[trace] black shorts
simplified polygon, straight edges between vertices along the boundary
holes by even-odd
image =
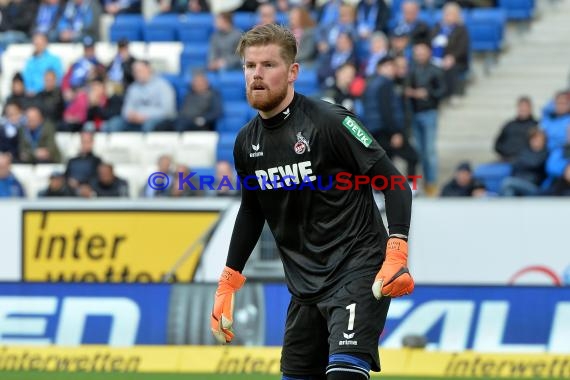
[[[380,364],[378,346],[379,337],[384,327],[390,302],[390,297],[383,297],[379,302],[373,295],[371,289],[375,275],[360,278],[344,286],[327,299],[316,304],[308,305],[300,304],[292,300],[288,307],[284,341],[281,359],[281,370],[284,374],[305,376],[324,374],[328,363],[329,354],[356,354],[369,362],[373,371],[380,371]]]

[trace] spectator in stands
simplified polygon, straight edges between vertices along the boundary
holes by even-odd
[[[209,12],[209,6],[207,0],[158,0],[159,5],[159,9],[161,13],[192,13]]]
[[[176,117],[176,98],[174,90],[170,84],[163,78],[154,74],[149,62],[140,60],[134,63],[133,70],[135,81],[128,88],[124,100],[121,115],[111,119],[105,124],[104,129],[110,132],[127,130],[149,132],[155,130],[158,124],[171,120]]]
[[[19,156],[19,145],[20,135],[22,132],[22,127],[24,123],[24,118],[21,106],[16,102],[8,102],[4,107],[2,119],[0,121],[0,153],[9,153],[13,158],[17,160]]]
[[[135,62],[135,58],[129,53],[129,41],[125,39],[118,40],[118,50],[116,55],[107,67],[107,76],[109,81],[113,83],[120,84],[120,93],[123,94],[131,83],[134,82],[134,78],[132,70],[133,63]]]
[[[195,178],[191,177],[189,180],[192,186],[188,185],[184,180],[186,178],[192,173],[188,167],[188,166],[181,164],[176,165],[174,180],[172,184],[168,189],[167,196],[175,198],[184,197],[188,197],[201,196],[204,194],[204,190],[199,183],[197,183]]]
[[[320,4],[318,15],[318,25],[332,25],[337,23],[339,18],[341,4],[343,3],[343,0],[330,0]]]
[[[562,173],[559,177],[555,178],[550,187],[545,191],[544,195],[559,196],[570,196],[570,162],[567,162],[563,169]]]
[[[94,124],[92,128],[97,131],[101,126],[102,120],[106,115],[103,113],[112,110],[106,108],[108,101],[105,90],[104,80],[101,78],[95,78],[90,81],[88,86],[81,87],[76,93],[71,102],[66,106],[63,116],[63,122],[60,130],[70,132],[78,132],[83,130],[86,122],[90,122]],[[102,113],[96,113],[99,109]],[[92,113],[88,113],[91,109]],[[115,112],[119,111],[115,109]]]
[[[165,154],[159,157],[157,163],[156,171],[166,174],[168,177],[172,187],[175,182],[176,178],[175,178],[178,174],[173,171],[173,163],[172,156]],[[144,186],[141,193],[142,197],[148,198],[165,197],[169,195],[169,189],[161,190],[157,190],[150,186],[147,181]]]
[[[353,63],[347,63],[339,67],[335,72],[335,80],[332,85],[324,90],[322,98],[332,103],[338,104],[350,111],[356,113],[356,102],[361,95],[366,84],[362,78],[357,77],[357,70]]]
[[[35,19],[35,20],[31,30],[40,33],[45,34],[50,42],[54,42],[58,41],[58,31],[57,29],[59,21],[64,9],[65,2],[61,0],[41,0]]]
[[[513,168],[511,176],[507,177],[502,181],[500,194],[504,196],[528,196],[537,195],[540,191],[541,185],[546,178],[545,165],[548,156],[548,152],[546,148],[546,138],[544,132],[537,127],[533,127],[529,132],[527,139],[526,146],[518,152],[513,161]]]
[[[437,134],[437,124],[439,103],[446,93],[445,79],[442,70],[430,62],[431,56],[431,48],[426,44],[421,43],[414,46],[414,64],[409,72],[407,81],[408,85],[404,91],[405,96],[409,99],[413,116],[412,127],[415,145],[421,160],[425,186],[425,191],[428,196],[435,196],[437,192],[437,185],[438,163],[436,146]]]
[[[114,174],[114,170],[112,165],[107,163],[100,163],[97,168],[97,178],[90,184],[97,197],[129,197],[129,185],[125,180],[118,177]]]
[[[443,188],[441,193],[441,197],[470,197],[476,195],[481,195],[480,189],[485,188],[480,182],[473,178],[471,166],[468,162],[463,162],[457,166],[454,176]]]
[[[335,46],[335,48],[327,53],[320,54],[318,58],[317,69],[317,75],[319,83],[324,87],[329,87],[333,85],[334,81],[334,75],[336,70],[343,65],[348,63],[357,66],[357,59],[353,41],[349,34],[344,32],[339,34]]]
[[[256,11],[257,15],[257,25],[273,24],[277,23],[277,12],[276,8],[273,4],[268,2],[264,2],[258,6]]]
[[[142,10],[140,0],[104,0],[104,9],[105,13],[115,16],[119,14],[140,14]]]
[[[62,92],[60,87],[58,87],[56,73],[52,70],[47,70],[44,75],[44,89],[37,94],[33,99],[34,103],[42,108],[46,119],[52,122],[57,128],[62,121],[64,108],[65,106]]]
[[[0,198],[26,197],[25,196],[24,188],[16,177],[11,171],[12,158],[9,153],[0,153]]]
[[[537,122],[532,113],[532,104],[529,97],[523,96],[518,99],[517,104],[517,114],[515,118],[507,122],[502,128],[500,133],[495,142],[494,149],[499,155],[502,161],[513,161],[519,154],[522,151],[528,147],[528,138],[530,131],[537,126]]]
[[[413,55],[412,51],[414,46],[410,42],[410,38],[408,34],[404,31],[396,29],[390,37],[390,49],[389,54],[395,57],[404,57],[410,63],[413,59]]]
[[[72,189],[77,189],[81,183],[91,183],[97,178],[97,167],[101,164],[102,160],[93,153],[94,139],[94,132],[81,132],[80,137],[80,149],[79,154],[68,161],[65,172],[68,186]]]
[[[386,36],[383,32],[374,32],[370,37],[370,50],[364,71],[366,77],[370,76],[375,75],[378,63],[381,59],[388,55],[389,45],[388,40]]]
[[[71,197],[75,196],[75,192],[68,187],[66,183],[64,173],[56,171],[50,175],[48,187],[38,193],[38,197],[44,198],[45,197]]]
[[[22,74],[24,81],[26,92],[30,95],[35,95],[44,89],[44,74],[50,69],[56,73],[58,85],[60,83],[63,73],[63,69],[61,59],[57,56],[52,54],[47,50],[48,42],[46,34],[35,33],[33,39],[34,51],[32,57],[29,58],[26,63]]]
[[[36,106],[29,106],[25,112],[26,119],[22,129],[20,136],[19,144],[20,162],[25,163],[59,163],[61,160],[61,155],[55,140],[55,128],[52,122],[45,120],[41,110]]]
[[[24,43],[29,42],[30,37],[29,35],[33,22],[37,7],[37,2],[33,0],[11,0],[9,1],[2,1],[0,4],[0,49],[5,49],[8,45],[16,43]]]
[[[240,195],[235,177],[233,168],[232,164],[227,161],[217,161],[215,169],[215,174],[216,180],[214,186],[213,184],[214,191],[208,193],[208,195],[211,195],[219,197],[236,197]]]
[[[544,115],[541,121],[541,126],[545,131],[547,138],[548,151],[552,151],[566,144],[568,136],[570,135],[570,99],[566,92],[559,92],[555,97],[554,106],[554,110],[552,113]]]
[[[90,183],[86,183],[84,182],[79,184],[77,191],[77,196],[81,198],[95,198],[97,195]]]
[[[316,37],[316,24],[308,10],[305,8],[296,6],[289,11],[289,26],[297,41],[298,46],[298,50],[296,58],[297,62],[307,65],[314,63],[317,54]]]
[[[241,65],[241,61],[235,50],[238,43],[241,37],[241,31],[235,28],[233,22],[233,15],[230,13],[221,13],[215,16],[215,32],[210,36],[208,58],[208,69],[214,71],[239,69]]]
[[[339,10],[338,22],[331,24],[327,24],[319,23],[318,39],[318,50],[320,54],[325,54],[329,53],[334,49],[341,34],[346,34],[353,43],[357,41],[358,35],[356,28],[356,22],[355,9],[351,4],[341,3]]]
[[[11,86],[11,90],[6,100],[7,103],[18,103],[22,108],[26,108],[28,106],[32,103],[32,97],[27,95],[22,74],[18,72],[12,77]]]
[[[116,116],[120,116],[123,103],[123,96],[115,93],[114,92],[114,85],[108,85],[103,78],[96,78],[91,81],[87,91],[88,105],[86,122],[83,126],[83,130],[99,131],[103,129],[104,123]]]
[[[68,0],[58,24],[58,37],[60,42],[80,42],[88,35],[97,41],[99,38],[99,24],[102,11],[99,0]]]
[[[407,81],[409,80],[408,73],[408,61],[405,57],[401,56],[395,56],[394,59],[395,70],[394,87],[395,91],[401,99],[403,105],[404,111],[404,130],[407,136],[409,136],[409,131],[411,127],[413,117],[410,100],[409,98],[405,96],[405,88],[409,86]]]
[[[203,72],[194,72],[190,86],[190,90],[185,99],[177,118],[175,122],[175,128],[178,132],[189,131],[214,131],[215,129],[217,120],[222,116],[223,109],[221,96],[219,92],[211,87],[207,77]]]
[[[444,69],[445,73],[447,92],[448,96],[463,95],[463,79],[469,68],[469,56],[470,44],[469,35],[462,18],[461,9],[457,3],[451,2],[445,5],[443,9],[443,18],[441,22],[436,25],[432,33],[433,62],[440,67]]]
[[[356,9],[356,27],[359,39],[367,40],[370,37],[372,33],[380,31],[387,33],[388,31],[388,23],[390,15],[390,12],[384,0],[360,0]]]
[[[368,78],[363,98],[364,114],[363,120],[372,134],[390,157],[399,156],[407,162],[407,175],[415,175],[418,158],[416,151],[409,143],[405,127],[403,98],[396,92],[395,85],[396,69],[393,57],[387,56],[378,62],[376,74]]]
[[[62,90],[66,101],[68,102],[72,101],[77,91],[87,85],[88,81],[96,77],[102,77],[105,75],[106,69],[97,58],[95,52],[95,41],[91,36],[87,36],[82,39],[83,49],[83,56],[81,57],[71,65],[64,76],[62,83]]]
[[[419,19],[420,5],[418,0],[405,0],[401,6],[401,16],[393,31],[403,35],[409,36],[410,41],[409,41],[412,46],[418,43],[425,43],[429,44],[431,40],[430,35],[430,29],[427,24]]]

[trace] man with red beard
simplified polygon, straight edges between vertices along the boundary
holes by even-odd
[[[407,238],[411,215],[411,191],[406,181],[385,189],[389,236],[375,203],[371,184],[344,190],[340,189],[335,175],[339,173],[366,176],[402,177],[382,149],[354,114],[340,106],[307,98],[293,90],[300,68],[295,61],[297,47],[294,35],[286,28],[271,24],[256,27],[243,35],[237,49],[243,61],[248,103],[260,112],[237,135],[234,150],[235,167],[242,181],[242,200],[231,239],[226,265],[220,278],[211,318],[211,330],[219,343],[229,343],[234,336],[232,328],[234,295],[246,282],[242,272],[266,221],[274,234],[284,267],[287,284],[292,298],[288,309],[281,363],[282,379],[321,379],[334,380],[369,379],[369,370],[380,371],[378,339],[383,328],[391,299],[413,292],[414,282],[407,268]],[[320,177],[331,178],[333,186],[323,190],[318,184]]]

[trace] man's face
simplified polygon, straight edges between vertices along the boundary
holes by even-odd
[[[35,51],[39,53],[43,52],[46,49],[47,45],[47,38],[43,35],[39,34],[35,34],[33,37],[33,43]]]
[[[567,96],[563,94],[556,96],[555,103],[555,111],[557,115],[563,115],[570,112],[570,102]]]
[[[407,2],[403,4],[402,9],[404,20],[408,23],[412,23],[416,21],[419,11],[418,5],[415,3],[411,2]]]
[[[57,79],[54,73],[50,71],[48,71],[44,76],[44,86],[46,90],[52,90],[56,88],[57,84]]]
[[[89,133],[81,133],[80,138],[80,149],[82,153],[91,153],[93,149],[94,142],[94,138],[93,134]]]
[[[20,121],[22,116],[22,112],[20,108],[17,106],[13,104],[8,104],[5,109],[5,114],[7,119],[13,124],[18,124]]]
[[[424,64],[428,63],[431,57],[431,51],[427,45],[422,44],[418,44],[413,48],[414,56],[415,60],[420,64]]]
[[[518,103],[517,111],[518,117],[522,119],[526,119],[530,117],[532,113],[532,109],[530,103],[526,101],[522,101]]]
[[[26,111],[27,127],[32,130],[34,130],[38,128],[43,122],[43,120],[42,116],[40,112],[37,108],[30,108]]]
[[[136,81],[140,83],[147,83],[151,76],[151,71],[150,67],[146,64],[142,62],[136,62],[133,66],[133,74],[135,78]]]
[[[458,170],[456,173],[456,180],[459,185],[463,187],[468,186],[472,179],[472,175],[470,171],[466,170]]]
[[[111,167],[107,165],[100,165],[98,168],[98,173],[99,181],[104,184],[109,185],[113,182],[114,178],[114,176],[113,171]]]
[[[268,112],[277,108],[287,95],[288,86],[296,80],[298,71],[298,64],[288,65],[281,56],[280,51],[280,47],[274,44],[262,46],[252,46],[245,49],[244,54],[244,71],[245,75],[247,100],[252,107],[263,112]]]

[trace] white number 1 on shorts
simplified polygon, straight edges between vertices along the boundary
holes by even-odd
[[[349,316],[348,327],[348,331],[349,331],[353,330],[354,326],[355,314],[356,303],[352,303],[345,308],[348,310],[349,310]]]

